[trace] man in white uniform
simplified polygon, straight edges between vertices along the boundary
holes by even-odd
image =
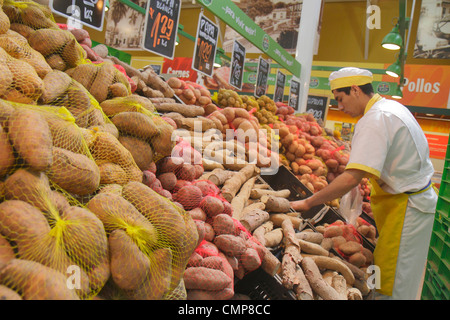
[[[291,202],[292,209],[304,212],[312,207],[341,197],[359,184],[364,177],[369,177],[372,184],[371,205],[379,235],[374,255],[374,264],[379,267],[381,280],[377,292],[377,299],[414,299],[418,296],[427,257],[437,199],[437,195],[430,182],[434,171],[430,158],[427,140],[420,126],[407,108],[398,102],[386,99],[373,92],[371,71],[349,67],[332,73],[329,78],[331,88],[340,110],[354,117],[361,117],[356,124],[351,144],[351,153],[346,170],[325,188],[306,199]]]

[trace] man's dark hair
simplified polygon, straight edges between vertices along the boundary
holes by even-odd
[[[371,83],[366,83],[368,84],[360,85],[359,87],[362,91],[364,94],[369,95],[375,92]],[[347,95],[351,94],[350,93],[351,87],[346,87],[342,88],[334,89],[338,92],[343,92]]]

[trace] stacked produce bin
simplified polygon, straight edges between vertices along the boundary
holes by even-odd
[[[439,195],[437,204],[435,217],[428,255],[422,294],[421,298],[425,300],[450,300],[450,261],[449,257],[450,235],[450,143],[447,149],[442,179],[439,191]]]

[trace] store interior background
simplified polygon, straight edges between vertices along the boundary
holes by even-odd
[[[370,4],[377,5],[380,9],[380,28],[366,31],[366,9],[369,1],[345,0],[347,1],[325,0],[324,4],[317,52],[313,57],[312,65],[340,67],[351,66],[371,68],[385,68],[396,60],[396,52],[390,51],[381,47],[382,38],[392,29],[399,14],[399,5],[397,0],[370,0]],[[426,112],[426,108],[413,108],[412,111],[425,133],[436,136],[441,136],[448,140],[450,128],[450,109],[446,108],[432,114]],[[411,34],[407,52],[406,65],[439,66],[449,66],[449,59],[418,59],[413,57],[421,6],[423,0],[416,0],[411,27]],[[183,0],[179,22],[184,27],[183,31],[195,37],[198,19],[201,10],[200,6],[191,0]],[[325,124],[326,128],[335,129],[344,123],[353,125],[357,121],[337,110],[336,106],[330,105]],[[124,51],[132,55],[131,66],[140,68],[153,63],[162,63],[162,58],[143,50]],[[194,41],[179,35],[179,44],[175,50],[175,57],[192,57],[194,50]],[[443,157],[431,158],[436,171],[435,182],[439,182],[445,161]],[[92,40],[100,43],[104,42],[106,25],[101,32],[87,27]],[[328,77],[331,71],[320,71],[312,69],[310,77]],[[310,88],[311,94],[328,95],[332,104],[334,100],[329,90],[315,90]],[[220,47],[226,25],[219,21],[221,32],[218,45]],[[440,88],[449,94],[449,80],[447,75],[447,82],[442,84]],[[264,58],[269,58],[262,54],[247,54],[247,59],[257,59],[260,55]],[[407,16],[411,15],[412,1],[407,1]],[[55,15],[56,22],[66,23],[68,19]],[[216,21],[215,17],[205,9],[204,13],[211,21]],[[375,74],[375,79],[382,77]],[[369,39],[366,45],[366,35]],[[389,81],[399,81],[393,78]]]

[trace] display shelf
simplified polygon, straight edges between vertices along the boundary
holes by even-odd
[[[296,300],[295,294],[290,290],[287,289],[282,285],[280,277],[276,275],[272,277],[261,268],[258,269],[248,274],[240,280],[236,281],[234,289],[235,293],[247,295],[252,300]]]

